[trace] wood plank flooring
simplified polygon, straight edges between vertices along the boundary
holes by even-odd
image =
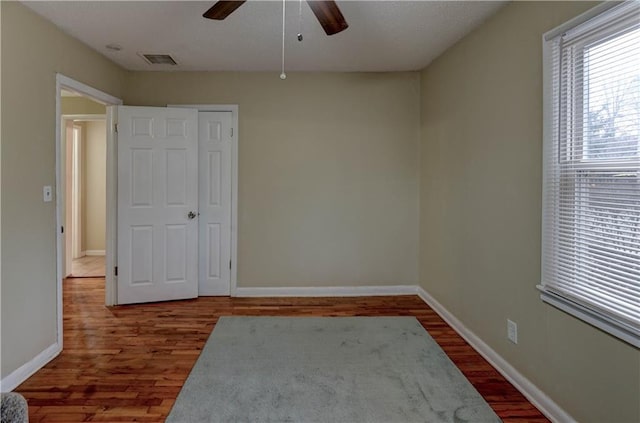
[[[83,421],[120,422],[163,422],[220,315],[309,316],[415,316],[505,422],[548,422],[546,418],[460,337],[446,323],[417,296],[336,298],[249,298],[205,297],[194,300],[104,308],[104,279],[91,279],[67,279],[64,283],[64,350],[59,356],[17,388],[28,399],[30,422],[79,422]]]

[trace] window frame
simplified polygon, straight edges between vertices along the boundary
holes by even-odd
[[[557,168],[547,161],[551,149],[559,148],[554,144],[555,132],[563,126],[582,128],[582,125],[574,125],[574,119],[584,119],[584,114],[576,109],[583,109],[583,93],[571,90],[570,104],[571,109],[567,115],[560,116],[559,128],[554,121],[554,116],[559,110],[559,99],[568,92],[562,88],[560,79],[554,79],[554,40],[562,34],[614,8],[624,7],[625,3],[605,2],[562,25],[544,34],[542,39],[543,55],[543,138],[542,241],[541,282],[537,287],[543,301],[608,333],[640,349],[640,333],[637,328],[598,310],[597,306],[588,306],[575,300],[552,285],[546,285],[544,281],[546,256],[552,251],[547,251],[546,232],[559,227],[558,213],[554,212],[551,216],[547,216],[547,209],[552,208],[557,209],[559,203],[557,199],[550,205],[547,196],[549,181]],[[581,183],[579,173],[583,171],[607,170],[614,165],[617,169],[624,159],[602,160],[585,157],[585,147],[583,142],[578,148],[582,150],[578,154],[570,152],[576,149],[575,145],[570,146],[562,160],[573,161],[574,200],[576,206],[573,213],[576,225],[578,221],[580,203],[584,201],[579,198],[586,195],[576,188]],[[585,45],[580,48],[581,54],[585,53]],[[575,52],[570,59],[572,63],[576,57]],[[580,261],[576,260],[576,265],[580,265]],[[584,85],[580,85],[581,92]]]

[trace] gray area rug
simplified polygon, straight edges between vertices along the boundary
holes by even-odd
[[[222,317],[218,322],[180,393],[166,421],[171,423],[196,422],[430,422],[501,422],[494,412],[414,317]]]

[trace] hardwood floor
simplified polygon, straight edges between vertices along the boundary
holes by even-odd
[[[72,269],[71,273],[72,277],[80,278],[91,277],[105,277],[105,256],[85,256],[72,260]]]
[[[225,315],[319,316],[415,316],[505,422],[548,422],[546,418],[442,320],[418,296],[336,298],[245,298],[205,297],[194,300],[104,308],[104,279],[67,279],[64,283],[64,350],[59,356],[17,388],[28,399],[30,422],[69,422],[92,421],[162,422],[168,413],[218,318]]]

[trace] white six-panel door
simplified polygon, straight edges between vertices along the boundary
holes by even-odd
[[[200,205],[199,230],[200,257],[199,264],[199,295],[230,295],[231,228],[231,148],[232,112],[199,112],[199,192]]]
[[[192,109],[137,107],[118,106],[117,110],[118,120],[118,159],[117,268],[117,290],[118,304],[136,303],[191,298],[198,295],[198,119],[198,112]]]

